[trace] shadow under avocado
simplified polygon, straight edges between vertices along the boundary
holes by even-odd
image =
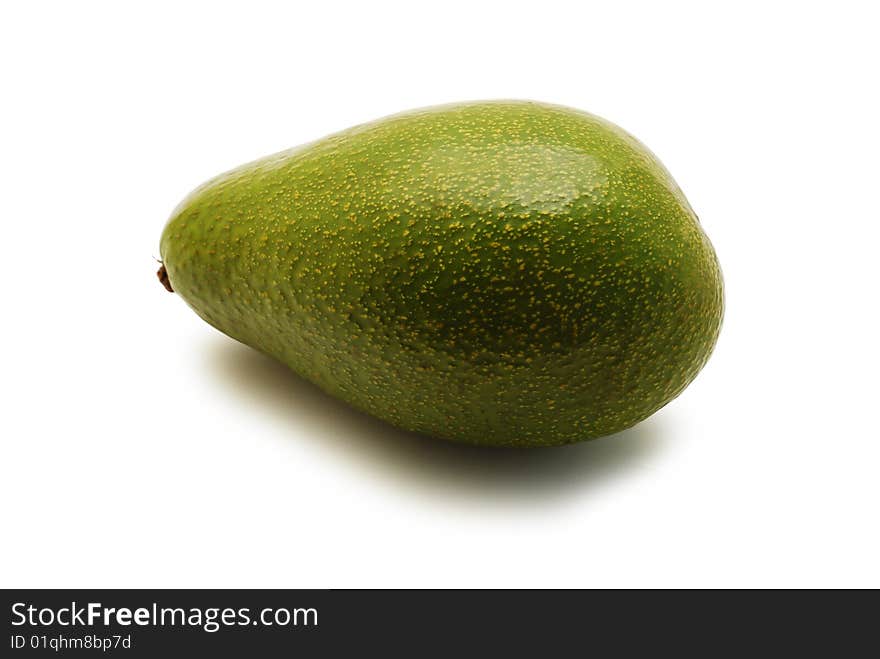
[[[461,445],[398,429],[358,410],[324,392],[280,363],[240,343],[225,339],[210,343],[209,364],[223,382],[251,403],[256,413],[265,413],[302,430],[297,436],[306,435],[335,451],[345,459],[384,478],[402,481],[411,487],[442,490],[466,497],[529,498],[571,494],[596,485],[612,476],[623,475],[662,447],[663,422],[655,416],[625,431],[595,440],[567,446],[533,449],[489,448]]]

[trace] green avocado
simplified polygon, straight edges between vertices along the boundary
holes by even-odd
[[[401,428],[469,444],[526,447],[561,445],[618,432],[640,422],[681,393],[706,362],[717,339],[723,315],[722,278],[714,250],[680,189],[654,155],[633,137],[600,117],[563,107],[521,100],[459,104],[419,110],[361,125],[225,173],[195,190],[174,212],[161,237],[162,279],[202,318],[222,332],[277,359],[337,398]]]

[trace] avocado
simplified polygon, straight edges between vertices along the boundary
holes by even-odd
[[[457,104],[413,111],[364,124],[221,174],[198,188],[177,207],[162,234],[160,279],[205,320],[222,332],[277,359],[334,396],[399,428],[476,445],[531,447],[567,444],[624,430],[649,416],[682,392],[706,362],[716,342],[723,315],[722,279],[715,252],[681,190],[654,155],[631,135],[597,116],[563,107],[523,100]]]

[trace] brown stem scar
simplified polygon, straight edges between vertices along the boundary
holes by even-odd
[[[166,289],[166,290],[170,292],[175,292],[171,285],[166,268],[163,263],[157,273],[157,276],[159,280]]]

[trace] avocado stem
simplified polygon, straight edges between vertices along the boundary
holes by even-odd
[[[157,273],[157,276],[159,280],[166,289],[168,291],[173,293],[174,291],[171,285],[166,268],[163,263]]]

